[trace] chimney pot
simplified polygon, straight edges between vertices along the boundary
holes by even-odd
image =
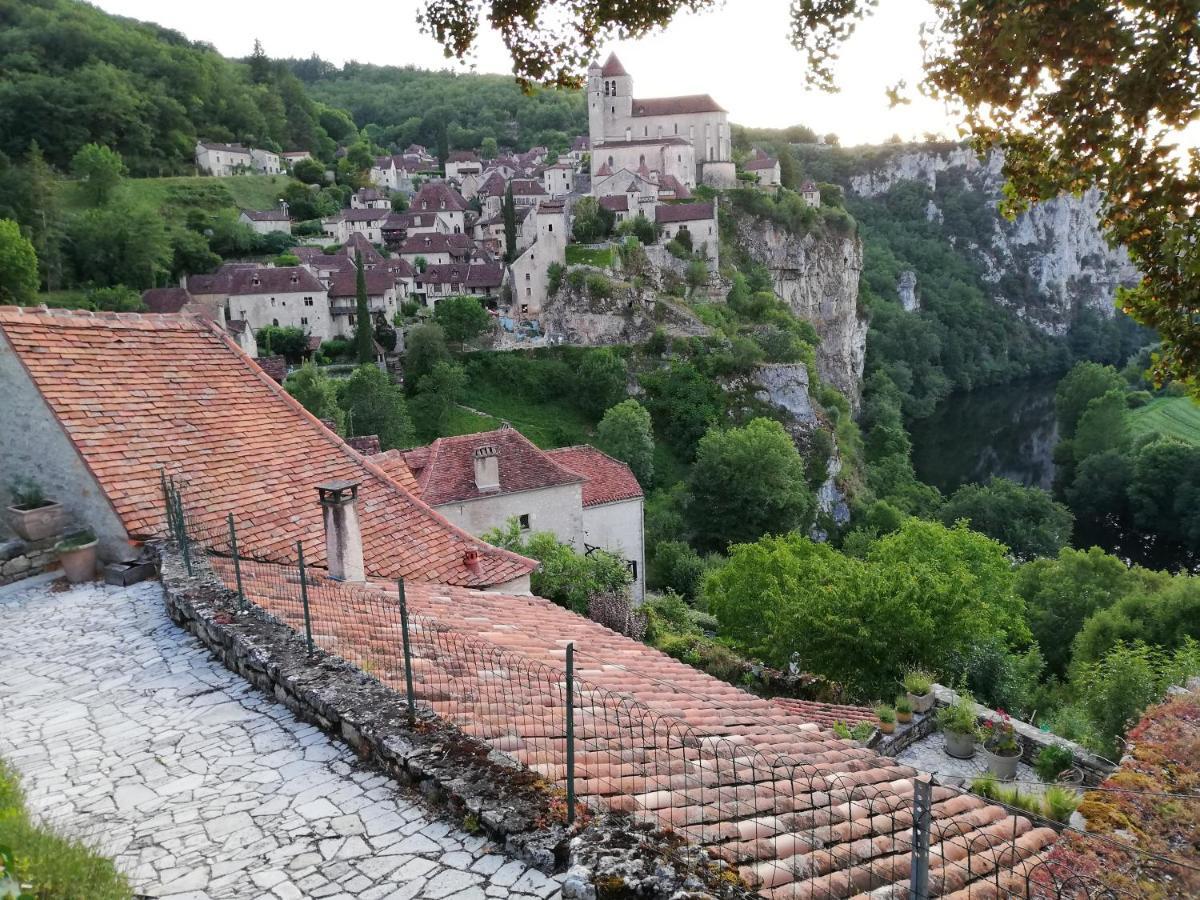
[[[365,572],[361,532],[357,509],[358,482],[346,480],[333,480],[317,486],[322,511],[325,534],[327,563],[330,577],[336,580],[361,582],[365,580]]]
[[[478,490],[482,492],[494,492],[500,490],[500,482],[498,462],[499,451],[495,445],[485,445],[476,448],[473,453],[475,483]]]

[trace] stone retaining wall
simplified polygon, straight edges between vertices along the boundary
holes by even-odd
[[[691,862],[678,840],[619,814],[581,815],[573,828],[567,828],[562,792],[548,787],[534,773],[426,711],[417,711],[415,726],[408,725],[408,707],[401,695],[339,659],[318,650],[310,657],[300,636],[256,609],[237,611],[236,596],[210,577],[188,577],[176,555],[166,551],[161,558],[166,608],[174,623],[197,636],[226,666],[306,720],[350,744],[360,756],[400,782],[417,788],[446,814],[483,831],[510,854],[548,873],[567,870],[562,895],[569,900],[617,900],[622,897],[665,898],[679,895],[742,898],[750,895],[719,863]]]
[[[26,542],[18,538],[0,541],[0,586],[39,574],[58,566],[58,555],[54,548],[61,535],[56,535],[43,541],[33,542]]]

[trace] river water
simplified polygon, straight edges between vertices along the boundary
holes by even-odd
[[[915,469],[918,477],[948,495],[963,484],[985,482],[993,476],[1005,477],[1024,485],[1052,489],[1054,474],[1053,450],[1058,438],[1054,406],[1055,379],[1037,379],[955,394],[946,399],[929,417],[909,423]],[[1113,522],[1076,521],[1072,542],[1075,547],[1098,546],[1128,562],[1171,571],[1200,570],[1200,557],[1184,548],[1158,540],[1153,536],[1123,528]]]

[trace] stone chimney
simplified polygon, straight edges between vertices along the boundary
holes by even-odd
[[[317,487],[322,508],[325,535],[327,564],[330,577],[336,580],[355,582],[365,581],[362,538],[357,510],[358,482],[336,480],[321,484]]]
[[[482,492],[494,492],[500,490],[500,481],[498,463],[498,448],[494,445],[486,445],[474,449],[474,476],[477,489]]]

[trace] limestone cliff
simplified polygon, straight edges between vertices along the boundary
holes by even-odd
[[[548,344],[562,343],[586,346],[630,344],[645,342],[661,327],[670,338],[709,334],[710,330],[685,306],[648,290],[639,289],[626,282],[611,281],[612,289],[609,296],[598,296],[588,288],[578,289],[565,282],[543,308],[540,319]]]
[[[1114,311],[1113,300],[1118,286],[1135,284],[1139,276],[1123,247],[1110,247],[1097,223],[1102,197],[1095,189],[1078,196],[1065,196],[1035,205],[1011,223],[993,212],[1001,197],[1003,156],[997,151],[982,160],[972,151],[961,147],[948,150],[915,150],[891,155],[867,172],[848,178],[849,193],[866,199],[883,195],[903,180],[925,184],[935,194],[925,209],[926,219],[943,222],[943,212],[937,201],[961,191],[980,193],[993,211],[989,234],[985,237],[949,235],[950,239],[980,260],[995,301],[1012,309],[1049,333],[1065,333],[1075,311],[1084,306],[1109,317]]]
[[[772,277],[776,294],[787,303],[793,312],[813,325],[822,341],[816,350],[819,376],[842,391],[856,410],[860,400],[868,321],[858,307],[858,286],[863,264],[862,245],[858,237],[794,235],[766,221],[744,216],[737,219],[737,240],[754,260],[766,266]]]

